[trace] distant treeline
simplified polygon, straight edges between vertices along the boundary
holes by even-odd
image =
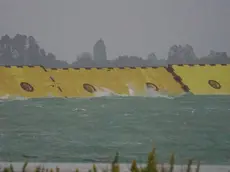
[[[226,52],[216,52],[211,50],[207,56],[198,58],[195,54],[192,46],[188,44],[184,46],[178,45],[173,45],[169,50],[167,59],[158,59],[154,53],[150,53],[146,59],[136,56],[129,56],[127,55],[118,57],[113,60],[107,60],[106,47],[103,40],[101,39],[96,42],[93,48],[93,54],[88,52],[84,52],[77,56],[76,61],[70,64],[63,60],[57,60],[55,54],[47,52],[39,46],[37,42],[33,36],[29,36],[18,34],[12,38],[7,35],[2,36],[0,42],[0,65],[42,65],[46,67],[109,67],[113,67],[120,66],[118,67],[129,66],[162,66],[170,64],[230,64],[230,59]]]

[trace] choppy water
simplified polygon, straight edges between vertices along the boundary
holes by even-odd
[[[23,161],[28,157],[30,161],[69,162],[104,162],[111,161],[116,151],[120,151],[120,161],[127,162],[135,158],[141,162],[145,162],[147,157],[147,153],[151,150],[153,143],[156,147],[159,161],[167,161],[171,152],[175,152],[177,164],[186,162],[188,158],[192,158],[201,160],[203,164],[230,164],[230,96],[198,96],[186,95],[177,98],[157,97],[106,97],[82,99],[57,99],[53,98],[45,99],[15,100],[2,100],[0,103],[0,161]]]

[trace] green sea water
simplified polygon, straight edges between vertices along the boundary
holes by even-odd
[[[217,164],[221,165],[230,164],[230,96],[199,96],[185,95],[178,97],[103,97],[79,99],[56,99],[58,98],[2,100],[0,102],[0,161],[23,161],[26,159],[37,162],[107,162],[112,160],[116,152],[119,151],[121,162],[129,162],[134,158],[141,162],[146,162],[147,154],[152,148],[153,144],[155,145],[159,161],[168,161],[171,152],[175,152],[176,158],[176,163],[186,163],[189,157],[199,160],[205,164]]]

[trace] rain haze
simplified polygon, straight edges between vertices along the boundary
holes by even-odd
[[[0,36],[6,34],[13,36],[18,33],[33,36],[46,51],[54,53],[58,59],[64,60],[71,62],[75,60],[77,54],[84,52],[92,52],[93,46],[98,39],[102,38],[105,42],[108,59],[113,59],[120,55],[136,55],[144,58],[151,52],[155,52],[158,58],[167,58],[169,48],[174,44],[188,44],[192,45],[197,56],[202,56],[207,55],[210,50],[230,52],[230,0],[131,0],[65,0],[41,0],[37,1],[33,0],[0,0]]]
[[[230,129],[230,23],[230,0],[0,0],[0,160],[0,172],[68,172],[72,171],[81,172],[141,172],[164,171],[230,172],[230,135],[227,134]],[[162,168],[157,171],[156,167]]]

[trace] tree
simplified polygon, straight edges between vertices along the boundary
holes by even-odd
[[[157,57],[156,57],[155,53],[150,53],[147,58],[149,61],[157,61]]]
[[[52,62],[56,60],[56,58],[54,54],[52,53],[48,53],[46,57],[46,60],[50,62]]]
[[[29,36],[28,40],[29,46],[27,50],[28,62],[31,65],[40,65],[42,60],[41,61],[40,54],[40,48],[36,41],[34,37],[30,36]]]
[[[16,60],[18,64],[22,64],[20,65],[26,64],[26,47],[27,37],[26,35],[22,35],[18,34],[12,39],[13,53],[16,57],[17,56]]]
[[[184,48],[183,46],[183,54],[182,52],[183,57],[182,58],[184,57],[185,63],[194,63],[197,58],[195,54],[192,46],[188,44],[186,44]]]
[[[88,52],[85,52],[81,53],[81,54],[77,56],[76,61],[72,63],[73,66],[86,67],[93,67],[94,65],[92,58],[92,54]]]
[[[34,37],[30,36],[28,37],[25,35],[17,34],[12,39],[7,35],[2,36],[0,40],[0,63],[4,65],[43,65],[49,67],[67,67],[68,63],[64,61],[58,60],[56,60],[56,58],[54,54],[50,53],[47,54],[44,49],[40,48],[40,47]]]
[[[6,64],[12,64],[14,60],[12,56],[12,44],[11,46],[12,41],[10,37],[7,35],[5,35],[1,37],[0,48],[1,46],[1,55],[0,59],[1,63]]]
[[[84,52],[82,53],[78,56],[77,57],[77,61],[92,61],[93,57],[92,59],[92,54],[88,52]]]
[[[175,45],[171,46],[168,53],[168,58],[167,60],[168,64],[180,64],[178,63],[184,64],[189,63],[193,63],[195,62],[197,58],[195,54],[192,46],[187,44],[184,47],[180,45],[179,46]]]

